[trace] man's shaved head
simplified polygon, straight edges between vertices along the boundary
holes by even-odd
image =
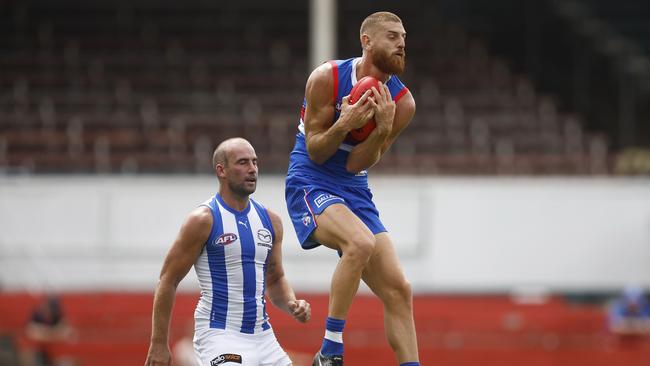
[[[213,167],[214,169],[218,163],[226,167],[228,163],[228,155],[232,148],[236,146],[244,145],[252,146],[248,141],[242,138],[237,137],[225,140],[218,145],[213,154]]]

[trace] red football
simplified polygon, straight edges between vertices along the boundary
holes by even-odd
[[[350,92],[350,96],[348,100],[349,104],[353,104],[357,102],[365,92],[365,91],[374,87],[377,89],[379,88],[379,81],[375,78],[371,76],[367,76],[360,79],[354,86]],[[374,119],[370,119],[365,125],[360,128],[350,131],[346,139],[352,140],[354,142],[361,142],[365,140],[375,128],[376,126]],[[371,92],[370,96],[372,96]]]

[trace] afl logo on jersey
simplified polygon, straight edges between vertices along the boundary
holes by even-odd
[[[214,245],[219,245],[224,246],[228,245],[232,243],[238,239],[237,235],[233,233],[225,233],[221,235],[214,241]]]

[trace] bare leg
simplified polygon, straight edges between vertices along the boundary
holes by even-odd
[[[338,319],[346,319],[350,307],[358,288],[362,272],[375,248],[375,238],[372,233],[359,218],[355,215],[343,204],[334,204],[325,209],[323,213],[317,217],[317,226],[312,235],[315,240],[332,249],[339,250],[343,253],[333,275],[331,284],[329,304],[329,316]]]
[[[376,234],[376,241],[375,250],[363,272],[363,280],[381,300],[384,306],[384,321],[386,335],[389,343],[396,354],[399,363],[418,361],[418,355],[417,340],[413,316],[412,297],[411,287],[404,275],[390,238],[387,233]]]

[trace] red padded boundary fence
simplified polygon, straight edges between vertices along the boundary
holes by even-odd
[[[416,296],[414,303],[421,361],[423,365],[454,366],[492,365],[499,366],[574,366],[647,365],[650,358],[650,339],[619,339],[606,332],[604,311],[601,306],[567,304],[560,298],[553,298],[541,305],[525,305],[513,303],[508,296],[448,295]],[[52,349],[57,356],[75,358],[80,365],[102,366],[106,365],[139,366],[143,364],[148,345],[152,300],[152,293],[133,293],[100,292],[94,293],[66,293],[61,295],[62,305],[71,325],[78,330],[78,341],[54,345]],[[344,332],[347,365],[397,365],[383,332],[382,304],[374,296],[358,296],[355,300]],[[327,308],[327,296],[323,294],[302,294],[312,303],[313,317],[309,324],[298,324],[269,304],[268,309],[272,324],[281,343],[292,354],[296,366],[305,365],[320,345]],[[11,334],[20,348],[23,330],[31,311],[42,297],[24,293],[0,293],[0,334]],[[199,294],[180,293],[177,298],[174,310],[171,338],[173,343],[186,333]]]

